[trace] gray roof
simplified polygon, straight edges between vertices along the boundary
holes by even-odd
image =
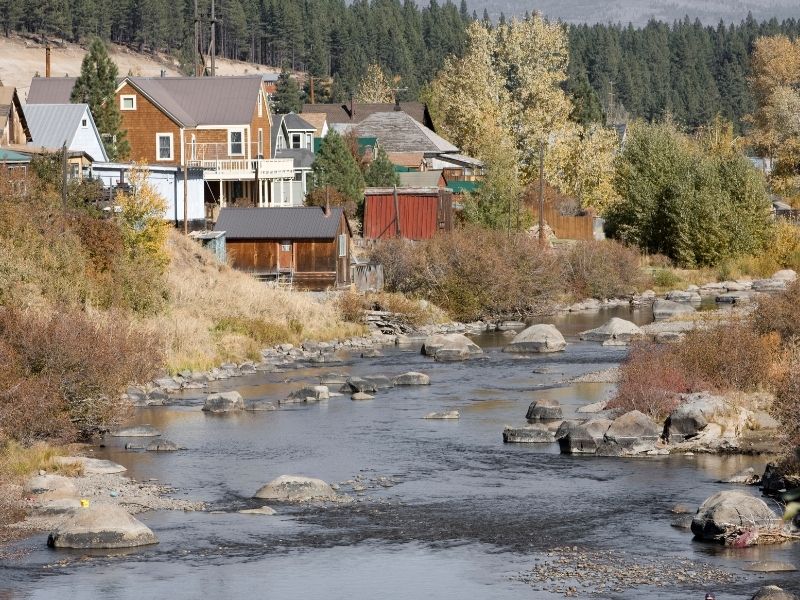
[[[212,125],[242,125],[251,123],[262,83],[262,76],[225,76],[223,77],[127,77],[126,80],[154,102],[179,123],[185,126]]]
[[[324,113],[329,125],[337,123],[358,123],[376,112],[389,112],[397,110],[397,103],[353,103],[351,112],[350,105],[330,103],[332,104],[304,104],[301,113]],[[434,129],[426,104],[419,102],[400,102],[398,108],[429,128]]]
[[[431,171],[411,172],[403,172],[398,174],[401,187],[438,187],[442,172],[441,170],[429,170]]]
[[[215,231],[225,231],[227,240],[246,239],[268,239],[272,240],[309,239],[335,239],[343,212],[342,207],[332,207],[330,216],[325,216],[323,207],[277,207],[273,208],[221,208]]]
[[[283,149],[275,152],[275,158],[292,158],[294,161],[294,169],[310,169],[314,161],[315,157],[314,152],[309,149],[304,148],[302,149]]]
[[[402,111],[374,113],[358,124],[352,126],[348,129],[355,132],[358,137],[373,137],[377,139],[381,147],[388,152],[422,152],[430,154],[457,153],[458,148]]]
[[[53,148],[59,148],[65,143],[69,146],[74,138],[84,114],[89,113],[89,118],[92,118],[87,104],[33,104],[26,105],[24,110],[32,135],[32,145],[36,147]],[[96,160],[102,160],[107,157],[101,157]]]
[[[284,122],[288,131],[315,131],[316,128],[303,119],[295,113],[289,113],[284,115]]]
[[[26,101],[27,104],[66,104],[70,103],[71,94],[77,79],[76,77],[35,77],[31,79],[31,84]]]

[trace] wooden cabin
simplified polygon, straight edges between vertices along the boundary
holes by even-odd
[[[437,232],[451,231],[453,227],[453,219],[452,194],[450,190],[433,187],[407,188],[366,188],[365,193],[364,220],[364,238],[373,240],[377,239],[396,238],[415,240],[431,239]]]
[[[348,285],[350,281],[350,243],[352,235],[349,223],[342,208],[304,207],[278,207],[268,208],[222,208],[215,226],[215,231],[225,231],[227,260],[234,268],[247,272],[261,279],[289,282],[296,288],[318,291]]]

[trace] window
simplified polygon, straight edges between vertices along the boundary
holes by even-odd
[[[338,237],[338,254],[339,258],[347,256],[347,236],[344,234],[340,234]]]
[[[313,149],[312,133],[307,133],[306,136],[306,143],[305,147],[309,149]]]
[[[157,159],[159,161],[173,160],[173,137],[172,133],[156,133]]]
[[[302,181],[303,177],[303,175],[301,171],[296,171],[294,177],[294,181]]]
[[[291,139],[291,147],[292,149],[296,149],[301,148],[301,134],[292,134]]]
[[[263,117],[262,95],[259,91],[258,100],[258,117]]]
[[[229,155],[233,156],[238,155],[240,156],[244,154],[243,145],[243,130],[229,130]]]
[[[83,118],[81,122],[81,127],[86,128],[88,125],[88,119],[84,118]]]
[[[289,241],[284,240],[281,244],[281,251],[287,252],[291,251],[291,242]]]
[[[79,178],[80,170],[80,165],[75,163],[71,163],[70,166],[70,179],[77,179]]]
[[[197,146],[196,137],[193,133],[191,139],[191,158],[192,162],[197,160]]]
[[[136,95],[124,95],[120,97],[120,110],[127,111],[131,111],[136,110]]]
[[[259,158],[263,158],[264,154],[263,139],[263,129],[259,128],[257,132],[257,154]]]

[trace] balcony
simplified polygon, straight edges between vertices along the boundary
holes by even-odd
[[[258,150],[263,149],[254,144],[248,149],[244,143],[239,148],[250,156],[231,155],[229,145],[224,143],[194,143],[188,142],[186,150],[188,166],[202,168],[204,172],[204,179],[215,181],[234,181],[262,179],[294,179],[294,164],[292,159],[277,159],[259,158]],[[252,154],[246,151],[253,150]]]

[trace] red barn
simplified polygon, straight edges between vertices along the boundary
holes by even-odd
[[[452,194],[449,190],[436,187],[414,188],[366,188],[365,195],[363,234],[365,239],[403,238],[413,240],[431,239],[437,232],[452,230],[453,223]]]

